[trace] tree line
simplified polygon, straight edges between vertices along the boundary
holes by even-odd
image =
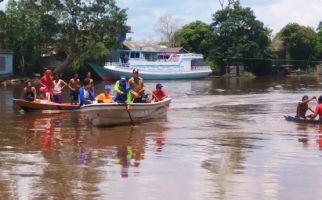
[[[0,49],[8,49],[13,51],[14,57],[14,72],[29,75],[41,72],[51,56],[55,55],[55,67],[56,72],[76,70],[87,62],[104,62],[111,49],[119,47],[119,36],[130,32],[130,27],[126,25],[127,19],[126,9],[122,9],[117,6],[115,0],[30,0],[9,0],[5,11],[0,11]],[[206,59],[206,63],[212,66],[214,70],[222,71],[226,65],[233,62],[243,62],[247,70],[257,75],[265,75],[271,73],[271,69],[276,60],[284,59],[284,63],[302,66],[315,65],[317,61],[322,59],[322,21],[316,29],[294,23],[287,24],[274,38],[271,30],[258,20],[250,8],[242,6],[239,1],[229,0],[225,7],[226,1],[220,0],[222,8],[212,15],[212,22],[208,24],[201,21],[194,21],[178,29],[170,24],[175,20],[169,16],[160,19],[160,30],[171,45],[181,46],[191,52],[202,53]],[[274,41],[280,41],[278,49],[273,45]],[[280,51],[283,55],[281,58]]]
[[[57,63],[55,67],[55,72],[61,72],[84,65],[85,61],[92,60],[97,61],[105,59],[110,49],[118,45],[118,36],[130,31],[130,27],[126,25],[127,17],[126,10],[118,8],[114,0],[101,0],[97,1],[87,0],[9,0],[5,11],[0,11],[0,49],[8,49],[13,51],[14,59],[14,68],[15,72],[30,75],[34,73],[42,73],[43,67],[47,62],[51,55],[55,55]]]
[[[258,20],[251,9],[240,5],[239,1],[230,1],[227,6],[213,14],[212,19],[212,23],[208,24],[201,21],[192,22],[182,27],[173,34],[173,39],[177,45],[181,46],[191,52],[196,52],[201,53],[206,57],[206,61],[214,68],[223,72],[226,65],[234,62],[241,62],[246,66],[246,70],[257,75],[266,75],[272,72],[272,66],[277,63],[282,63],[302,67],[315,66],[319,60],[322,60],[322,22],[320,22],[317,29],[300,25],[296,23],[289,23],[279,32],[272,38],[272,30],[264,26],[262,22]],[[279,41],[280,45],[275,47],[273,41]]]

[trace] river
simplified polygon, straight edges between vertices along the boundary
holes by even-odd
[[[162,199],[173,200],[182,199],[186,200],[225,199],[229,200],[256,199],[319,199],[322,194],[322,150],[322,125],[305,125],[285,121],[283,115],[294,114],[297,103],[304,94],[317,96],[322,95],[321,88],[322,77],[266,77],[247,80],[236,78],[212,78],[200,80],[161,81],[169,95],[173,100],[168,111],[167,120],[140,124],[134,127],[124,126],[105,128],[98,128],[91,126],[84,116],[78,111],[57,113],[25,113],[13,105],[12,98],[21,96],[22,84],[0,86],[1,117],[0,125],[0,199],[108,199],[155,200]],[[146,83],[150,89],[154,88],[156,81]],[[96,87],[100,91],[104,84],[100,83]]]

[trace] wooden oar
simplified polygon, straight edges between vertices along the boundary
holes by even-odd
[[[126,99],[124,102],[125,108],[127,112],[130,119],[130,121],[132,126],[135,126],[134,122],[131,115],[130,111],[128,107],[128,104],[126,103]]]

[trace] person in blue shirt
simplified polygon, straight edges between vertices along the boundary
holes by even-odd
[[[114,100],[116,102],[123,103],[127,103],[127,104],[131,103],[131,99],[130,86],[126,79],[126,77],[122,76],[121,75],[120,80],[118,80],[115,84],[114,89],[115,93]]]
[[[94,93],[91,88],[91,84],[90,80],[86,78],[84,81],[84,83],[83,87],[80,88],[79,91],[80,105],[92,104],[95,99]]]

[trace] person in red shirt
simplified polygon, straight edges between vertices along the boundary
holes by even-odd
[[[46,99],[50,101],[51,98],[53,93],[53,83],[54,79],[51,75],[51,70],[47,69],[45,72],[44,76],[40,79],[40,86],[41,84],[40,92],[44,93],[46,97]]]
[[[154,98],[155,102],[156,102],[164,100],[166,97],[167,99],[167,95],[165,91],[163,90],[162,89],[163,85],[159,83],[157,84],[156,85],[156,89],[152,91],[152,97],[151,102]]]
[[[319,96],[318,101],[318,105],[316,106],[315,111],[311,118],[311,119],[315,119],[318,114],[319,116],[319,120],[322,120],[322,96]]]

